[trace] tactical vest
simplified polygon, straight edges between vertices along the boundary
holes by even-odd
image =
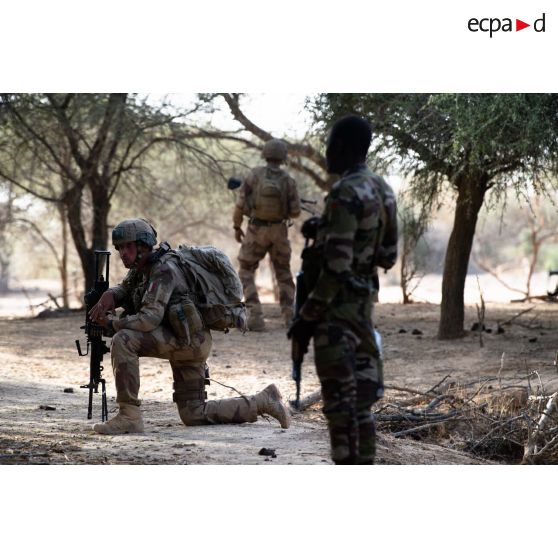
[[[288,174],[281,169],[269,167],[257,167],[253,172],[255,180],[252,186],[252,195],[251,212],[250,217],[268,221],[282,221],[288,217],[287,199],[288,195]]]

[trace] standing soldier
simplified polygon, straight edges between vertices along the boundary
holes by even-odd
[[[315,245],[318,257],[314,261],[315,270],[303,260],[303,271],[317,277],[298,317],[288,334],[301,343],[310,331],[314,331],[315,364],[322,388],[323,410],[329,427],[332,459],[337,464],[373,464],[375,455],[375,425],[371,407],[383,394],[383,374],[380,343],[373,327],[372,312],[377,293],[377,266],[387,269],[394,265],[397,252],[397,230],[395,198],[389,185],[380,177],[372,173],[365,164],[366,155],[371,142],[371,128],[368,122],[359,117],[351,115],[338,120],[333,126],[327,142],[326,158],[329,172],[342,177],[334,184],[326,200],[326,205],[318,227]]]
[[[243,285],[244,295],[249,314],[248,328],[255,331],[262,331],[265,327],[262,308],[255,283],[255,273],[261,260],[269,252],[279,291],[280,306],[285,325],[289,327],[292,317],[292,308],[294,296],[294,284],[290,268],[291,249],[288,234],[287,220],[298,216],[301,211],[296,182],[288,173],[279,167],[287,159],[287,147],[284,141],[273,139],[265,143],[262,154],[268,165],[254,168],[243,182],[239,192],[233,216],[233,222],[236,240],[242,244],[238,257],[240,265],[239,275]],[[241,229],[244,214],[250,218],[246,234]]]
[[[172,400],[176,403],[180,417],[185,425],[255,422],[258,415],[269,414],[278,420],[284,429],[290,426],[290,415],[276,386],[272,384],[256,395],[207,401],[206,383],[206,360],[211,351],[212,339],[210,332],[203,322],[194,302],[204,293],[197,293],[198,283],[193,274],[186,275],[174,253],[165,242],[155,252],[156,230],[144,219],[130,219],[117,224],[112,233],[112,240],[124,265],[129,271],[122,283],[107,290],[90,312],[91,318],[112,334],[111,358],[115,380],[119,413],[108,422],[94,425],[94,431],[100,434],[112,434],[139,433],[144,431],[139,395],[140,382],[139,357],[154,357],[169,360],[172,369],[174,394]],[[124,307],[126,315],[118,318],[112,313],[117,307]],[[180,305],[179,324],[174,319],[176,305]],[[188,316],[184,315],[184,302],[188,302]],[[187,327],[188,336],[181,330]]]

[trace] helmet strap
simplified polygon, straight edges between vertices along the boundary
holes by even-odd
[[[144,247],[147,247],[147,245],[140,241],[136,241],[137,253],[133,266],[137,271],[141,271],[145,265],[149,261],[150,250],[144,252]]]

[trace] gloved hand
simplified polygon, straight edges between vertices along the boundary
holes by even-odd
[[[315,321],[320,319],[323,315],[327,308],[327,304],[325,302],[319,301],[309,297],[303,305],[299,313],[301,317],[308,321]]]
[[[244,234],[241,228],[239,227],[237,228],[235,228],[235,238],[238,243],[242,243],[242,240],[244,236]]]
[[[301,228],[301,232],[304,238],[309,239],[316,239],[317,235],[318,227],[321,221],[319,217],[314,216],[304,221]]]
[[[110,291],[106,291],[100,298],[98,303],[90,309],[89,315],[90,319],[91,319],[100,325],[105,325],[101,322],[106,316],[107,313],[113,311],[115,308],[115,302],[113,293]]]

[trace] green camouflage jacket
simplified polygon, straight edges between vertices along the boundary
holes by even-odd
[[[388,268],[394,264],[397,254],[397,228],[395,196],[392,189],[385,181],[362,164],[348,170],[338,182],[334,184],[326,200],[326,204],[317,233],[316,248],[322,256],[321,270],[316,283],[301,311],[301,315],[306,319],[317,319],[323,310],[332,303],[343,285],[350,285],[358,289],[373,291],[376,266]]]

